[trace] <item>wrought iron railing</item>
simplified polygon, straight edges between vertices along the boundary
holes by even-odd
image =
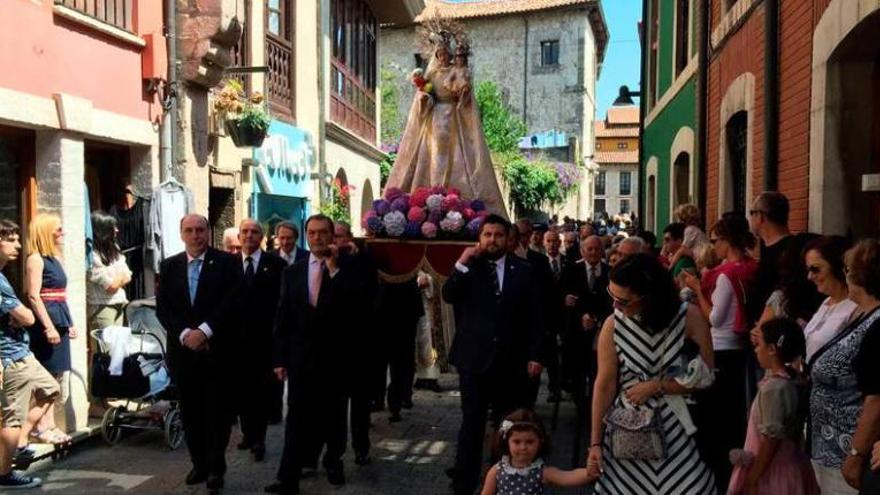
[[[133,0],[55,0],[55,4],[64,6],[78,11],[105,23],[109,24],[127,31],[133,32]]]

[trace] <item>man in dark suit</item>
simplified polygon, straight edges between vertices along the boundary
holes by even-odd
[[[309,251],[298,246],[299,231],[297,227],[293,222],[283,221],[275,225],[275,239],[278,244],[277,254],[282,259],[290,266],[299,261],[308,258]],[[269,394],[269,424],[276,424],[281,422],[283,415],[283,403],[284,381],[279,380],[275,380],[271,386]]]
[[[354,333],[352,345],[357,351],[353,353],[350,393],[350,406],[349,417],[352,445],[355,455],[355,464],[362,466],[369,463],[370,439],[369,440],[371,391],[374,384],[373,371],[378,369],[381,351],[377,337],[376,304],[378,289],[378,273],[375,264],[366,247],[359,247],[355,244],[350,225],[344,222],[335,222],[334,242],[339,249],[350,257],[349,263],[354,273],[354,278],[362,295],[356,302],[357,306],[352,311],[358,315],[358,330]]]
[[[264,235],[262,225],[254,219],[245,219],[240,223],[238,236],[241,246],[239,267],[243,280],[240,314],[244,315],[240,330],[237,354],[239,363],[237,375],[239,381],[240,401],[239,412],[242,440],[238,445],[239,450],[250,449],[256,461],[262,461],[265,456],[265,439],[272,398],[272,391],[280,381],[274,374],[272,362],[272,343],[275,315],[279,299],[281,275],[288,264],[280,257],[262,250],[261,245]]]
[[[513,410],[528,405],[528,380],[541,374],[542,306],[531,266],[519,257],[507,255],[508,222],[496,214],[487,216],[480,231],[478,244],[464,250],[442,290],[444,300],[454,306],[456,331],[449,360],[459,371],[463,418],[457,444],[456,465],[452,473],[455,493],[459,495],[472,495],[479,482],[485,426],[490,404],[496,421]]]
[[[337,486],[345,483],[342,459],[347,440],[347,411],[353,350],[354,320],[359,316],[353,313],[361,296],[354,271],[333,243],[334,225],[331,219],[323,215],[313,215],[306,223],[306,233],[311,253],[308,259],[295,263],[283,272],[280,300],[276,316],[273,355],[275,371],[279,378],[288,377],[288,408],[284,449],[277,476],[278,482],[266,487],[268,493],[298,493],[299,477],[303,468],[314,462],[322,449],[327,446],[322,462],[327,471],[328,482]]]
[[[569,265],[568,260],[561,252],[561,235],[556,229],[550,229],[544,235],[544,246],[551,275],[547,284],[547,288],[545,293],[544,358],[543,362],[547,371],[549,392],[548,401],[553,402],[561,399],[561,389],[559,363],[559,351],[557,341],[564,325],[563,297],[562,288],[562,275]]]
[[[297,244],[299,233],[298,228],[291,222],[284,221],[279,223],[275,226],[275,238],[278,243],[278,254],[289,266],[299,261],[308,257],[310,251],[300,248]]]
[[[582,259],[567,268],[563,275],[562,288],[564,295],[564,305],[568,309],[564,329],[562,355],[567,387],[572,394],[576,406],[581,414],[585,413],[588,406],[586,402],[588,379],[595,376],[595,350],[594,341],[601,324],[612,311],[612,302],[607,292],[610,267],[602,261],[603,251],[602,239],[597,236],[591,236],[582,241],[580,245]]]
[[[221,490],[226,469],[225,456],[234,411],[230,403],[230,385],[235,359],[236,329],[234,309],[240,286],[240,270],[237,258],[208,246],[209,232],[207,218],[190,213],[181,220],[180,229],[185,251],[164,260],[160,268],[161,277],[157,293],[157,315],[167,333],[167,358],[173,381],[178,388],[185,436],[193,467],[185,480],[192,485],[207,481],[208,490]]]

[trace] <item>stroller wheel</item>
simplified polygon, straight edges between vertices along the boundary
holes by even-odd
[[[165,414],[163,419],[164,427],[165,440],[168,446],[173,450],[179,448],[184,439],[184,431],[179,409],[177,408],[170,408]]]
[[[113,445],[117,444],[121,439],[122,435],[121,418],[123,411],[118,407],[111,407],[104,414],[101,426],[102,437],[108,444]]]

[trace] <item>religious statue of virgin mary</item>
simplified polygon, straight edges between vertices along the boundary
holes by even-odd
[[[419,187],[447,186],[458,189],[463,199],[484,201],[488,211],[507,217],[506,210],[481,124],[481,119],[473,95],[472,78],[468,65],[470,50],[466,35],[447,21],[436,20],[425,23],[422,31],[423,45],[430,49],[430,61],[424,73],[417,71],[411,76],[417,89],[399,146],[398,155],[385,187],[397,187],[404,191],[413,192]]]

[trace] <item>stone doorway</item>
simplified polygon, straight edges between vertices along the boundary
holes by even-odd
[[[814,34],[811,129],[810,206],[810,230],[828,234],[852,235],[857,238],[880,235],[880,6],[873,9],[854,8],[854,2],[832,0],[819,23]],[[828,31],[828,26],[835,26],[834,30]]]

